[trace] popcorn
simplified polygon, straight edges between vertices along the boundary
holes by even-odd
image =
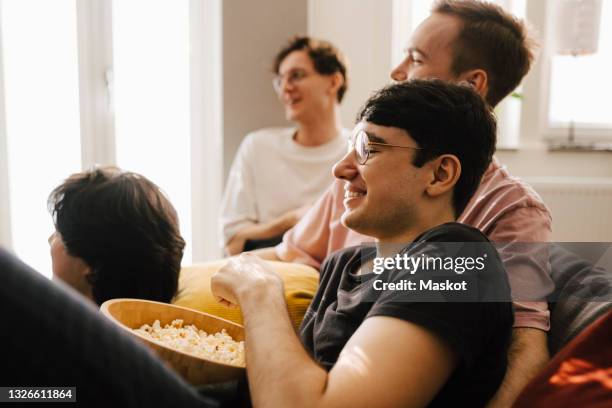
[[[183,319],[175,319],[171,323],[166,325],[162,328],[159,320],[155,320],[152,326],[145,324],[133,331],[147,338],[181,351],[222,363],[236,365],[245,367],[244,341],[236,342],[224,329],[220,332],[213,334],[209,334],[193,325],[184,325]]]

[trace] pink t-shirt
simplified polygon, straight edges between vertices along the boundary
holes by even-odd
[[[513,294],[529,292],[528,301],[518,300],[514,301],[515,327],[530,327],[548,331],[551,322],[546,301],[535,301],[531,299],[543,299],[552,292],[554,285],[550,277],[550,266],[545,245],[526,245],[522,243],[546,243],[550,241],[552,219],[550,213],[536,192],[522,180],[511,176],[495,157],[484,175],[478,189],[457,221],[473,226],[483,232],[492,242],[505,244],[498,248],[508,274]],[[323,260],[334,251],[347,247],[373,241],[372,237],[365,236],[343,226],[340,220],[344,210],[344,182],[336,179],[333,184],[297,224],[284,235],[283,242],[275,247],[277,255],[282,261],[304,263],[319,269]]]

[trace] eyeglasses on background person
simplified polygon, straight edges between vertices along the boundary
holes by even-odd
[[[306,71],[302,69],[295,69],[283,74],[278,74],[273,78],[272,83],[274,89],[276,93],[280,93],[282,90],[283,80],[286,80],[290,85],[295,85],[307,77],[311,74]]]

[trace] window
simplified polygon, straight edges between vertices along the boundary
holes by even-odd
[[[550,128],[557,128],[566,129],[572,121],[577,128],[577,136],[581,135],[579,129],[609,129],[608,134],[612,136],[612,119],[609,108],[609,98],[612,93],[612,81],[609,76],[612,71],[612,24],[612,1],[602,1],[600,32],[599,31],[599,45],[597,53],[589,55],[571,56],[552,55],[550,65],[550,83],[547,121]]]
[[[94,165],[114,165],[143,174],[164,190],[177,210],[186,247],[183,264],[218,258],[222,254],[217,245],[217,218],[222,182],[221,104],[220,77],[221,0],[113,0],[85,1],[63,0],[0,0],[0,215],[0,245],[8,246],[23,260],[49,278],[52,272],[47,238],[53,231],[52,219],[47,211],[46,200],[51,190],[71,174]]]
[[[189,61],[189,0],[121,0],[113,2],[114,81],[115,137],[117,163],[119,167],[145,175],[165,191],[178,212],[183,237],[191,244],[191,193]],[[184,263],[191,264],[191,245],[185,250]]]
[[[2,12],[1,26],[4,75],[4,94],[9,194],[1,200],[10,199],[11,240],[13,249],[23,260],[47,276],[51,276],[51,265],[47,238],[54,230],[50,215],[47,211],[46,200],[51,190],[70,174],[80,170],[79,102],[77,61],[76,12],[73,0],[61,0],[50,2],[46,0],[4,0],[0,5]]]

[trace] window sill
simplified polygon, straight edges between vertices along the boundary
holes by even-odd
[[[496,152],[516,152],[521,150],[520,146],[499,146],[496,148]]]
[[[550,140],[534,141],[522,141],[519,145],[509,146],[499,146],[496,148],[496,152],[506,152],[510,153],[527,152],[574,153],[608,153],[612,152],[612,142],[610,141],[597,142],[589,141],[577,141],[571,142],[566,139],[561,140],[557,139],[548,139]]]
[[[565,140],[563,141],[549,141],[547,145],[549,152],[581,152],[612,152],[612,142],[589,142],[571,141]]]

